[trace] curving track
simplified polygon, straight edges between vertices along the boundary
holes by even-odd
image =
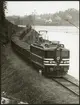
[[[79,96],[79,86],[76,84],[65,78],[53,78],[54,81],[56,81],[59,84],[68,90],[69,91],[76,95],[76,96]],[[26,52],[26,55],[29,58],[29,54],[28,54],[29,51],[28,51],[28,45],[26,45],[26,47],[25,46],[22,46],[22,45],[20,46],[21,43],[19,43],[18,42],[16,43],[16,40],[11,40],[12,47],[14,48],[17,52],[21,53],[22,55],[25,55]],[[18,40],[19,41],[19,40]],[[26,48],[27,47],[27,48]]]
[[[79,96],[79,86],[78,85],[74,83],[69,80],[68,80],[65,78],[54,78],[51,80],[53,80],[68,90],[77,96]]]

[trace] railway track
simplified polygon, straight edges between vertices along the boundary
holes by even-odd
[[[54,82],[55,81],[59,84],[66,88],[67,90],[71,92],[77,96],[79,96],[79,86],[78,85],[74,83],[69,80],[68,80],[65,78],[53,78]],[[15,48],[16,45],[12,40],[12,44],[14,45]],[[21,48],[22,47],[19,48],[18,52],[19,52],[19,51]],[[17,49],[18,47],[19,47],[17,44]],[[26,51],[22,50],[20,51],[24,51],[24,52]]]
[[[77,96],[79,96],[79,86],[78,85],[74,83],[69,80],[68,80],[65,78],[54,78],[51,80],[53,80],[59,84],[64,87],[71,92]]]

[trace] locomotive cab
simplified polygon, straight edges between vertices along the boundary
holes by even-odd
[[[49,50],[45,51],[45,60],[44,58],[45,71],[49,77],[50,76],[52,75],[54,77],[61,77],[65,75],[66,75],[67,71],[68,73],[69,67],[69,58],[70,54],[69,56],[69,50],[65,49],[66,48],[61,48],[59,49],[55,48],[55,49],[51,51]]]
[[[59,41],[57,42],[46,41],[46,42],[40,44],[36,43],[35,44],[31,44],[30,48],[31,56],[31,61],[35,64],[37,65],[38,69],[42,70],[42,73],[48,76],[57,77],[62,77],[68,72],[69,68],[69,50],[64,47],[64,45],[59,43]]]

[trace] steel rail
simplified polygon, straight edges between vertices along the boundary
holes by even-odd
[[[52,78],[52,80],[53,80],[59,84],[64,87],[68,90],[70,91],[76,95],[79,96],[79,92],[76,92],[73,89],[70,89],[68,86],[65,86],[65,84],[64,83],[66,83],[66,81],[68,81],[68,83],[71,83],[71,86],[72,86],[72,84],[73,84],[73,86],[75,86],[78,87],[78,85],[76,86],[75,83],[73,83],[70,81],[67,80],[67,79],[61,78],[61,79],[60,78]],[[63,79],[64,83],[60,82],[61,79]],[[65,82],[64,80],[66,80]]]
[[[67,78],[64,77],[62,78],[68,81],[74,85],[76,85],[78,87],[80,86],[76,84],[67,79]]]

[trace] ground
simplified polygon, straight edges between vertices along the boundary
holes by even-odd
[[[17,55],[12,49],[10,44],[7,45],[2,48],[3,53],[2,51],[3,56],[2,59],[3,59],[4,56],[4,60],[2,60],[1,78],[1,91],[6,91],[8,95],[10,95],[23,101],[27,101],[30,104],[79,104],[79,97],[76,97],[76,96],[65,89],[57,83],[54,81],[50,79],[46,78],[38,73],[29,63],[26,62],[28,61],[23,61],[25,60],[20,57],[22,56]]]

